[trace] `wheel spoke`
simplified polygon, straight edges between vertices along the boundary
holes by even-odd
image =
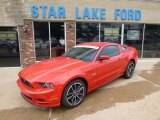
[[[78,95],[76,96],[79,100],[83,99],[78,96]]]
[[[68,93],[67,96],[73,95],[73,93]]]
[[[74,99],[74,104],[75,106],[77,102],[76,97],[77,96],[74,96],[75,100]]]
[[[129,69],[129,75],[131,75],[131,69]]]
[[[79,92],[85,89],[83,88],[85,87],[82,87],[78,90],[76,91]]]
[[[70,99],[75,96],[72,94],[71,93],[69,97],[66,98],[68,99]],[[68,96],[68,95],[67,94],[67,96]]]
[[[82,85],[79,85],[77,89],[78,92],[79,90],[80,89]]]
[[[72,93],[74,91],[73,86],[71,87]]]
[[[75,97],[73,95],[67,98],[68,100],[72,98],[73,97]]]
[[[74,90],[77,90],[76,84],[74,84]]]
[[[73,95],[72,101],[72,105],[74,105],[74,99],[75,97]]]
[[[78,96],[79,95],[83,96],[85,94],[83,93],[78,92]]]
[[[83,94],[82,93],[78,93],[77,96],[80,100],[81,99],[83,98]]]

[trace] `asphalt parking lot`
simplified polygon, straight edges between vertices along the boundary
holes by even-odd
[[[87,95],[83,103],[79,106],[75,108],[71,109],[66,109],[62,107],[50,108],[43,108],[32,105],[24,100],[19,93],[19,89],[17,87],[16,83],[16,79],[18,78],[17,74],[20,68],[0,68],[0,77],[1,75],[0,84],[0,120],[76,120],[134,120],[160,120],[160,59],[144,59],[139,61],[137,65],[134,76],[130,79],[120,78],[114,81],[107,85],[103,86],[96,90],[95,90]]]

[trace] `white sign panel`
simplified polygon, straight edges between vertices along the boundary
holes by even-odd
[[[127,40],[140,40],[140,31],[138,30],[127,30]]]

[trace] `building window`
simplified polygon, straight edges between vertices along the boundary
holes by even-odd
[[[65,51],[65,45],[64,28],[64,22],[34,22],[34,27],[35,43],[36,59],[36,61],[40,61],[46,59],[59,56],[63,54]]]
[[[101,26],[100,31],[101,29],[100,40],[103,42],[110,42],[121,43],[121,28],[122,24],[118,23],[101,23]]]
[[[143,57],[146,58],[159,58],[160,56],[160,25],[147,25],[146,23],[145,28],[145,35],[143,51]]]
[[[83,22],[79,23],[80,22],[76,23],[76,44],[82,43],[85,42],[98,42],[99,40],[99,23],[89,23]]]
[[[45,59],[50,58],[50,51],[49,36],[49,27],[48,22],[34,22],[34,27],[35,43],[35,47],[36,57],[36,61],[39,61]]]
[[[11,67],[20,66],[20,62],[19,47],[18,39],[17,34],[16,27],[0,27],[0,67]]]
[[[51,37],[51,57],[54,57],[62,55],[65,51],[65,40],[64,33],[65,35],[64,30],[64,23],[62,22],[52,22],[50,23]]]
[[[143,32],[143,26],[145,25],[141,24],[125,24],[124,29],[124,41],[123,43],[130,46],[134,47],[138,50],[139,56],[140,58],[141,54],[142,46]]]

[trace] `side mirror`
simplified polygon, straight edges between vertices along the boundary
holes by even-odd
[[[105,60],[110,59],[110,56],[105,55],[101,55],[99,58],[99,60]]]

